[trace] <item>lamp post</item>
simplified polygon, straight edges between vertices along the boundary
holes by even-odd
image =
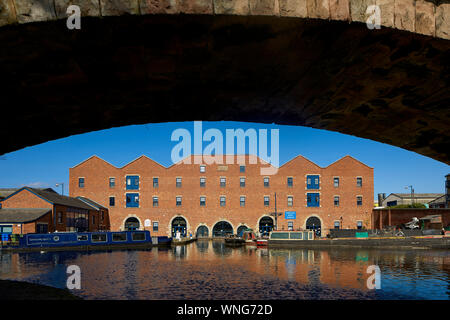
[[[62,195],[64,195],[64,183],[56,183],[55,187],[56,186],[57,187],[61,186],[62,188]]]
[[[405,189],[409,189],[408,188],[410,189],[411,197],[411,207],[414,203],[414,190],[412,185],[408,186],[406,186]]]

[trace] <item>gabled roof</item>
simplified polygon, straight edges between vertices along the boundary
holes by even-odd
[[[196,154],[192,154],[187,156],[175,163],[174,163],[167,167],[161,164],[145,155],[142,155],[126,164],[124,166],[120,167],[115,166],[99,157],[94,155],[74,166],[71,168],[74,168],[92,159],[96,159],[100,160],[117,169],[122,169],[141,159],[146,159],[159,166],[164,169],[170,169],[178,164],[182,164],[187,158],[196,156]],[[314,162],[301,155],[297,155],[297,156],[288,161],[282,165],[277,167],[281,169],[284,166],[296,160],[297,159],[301,158],[320,168],[324,169],[329,167],[346,159],[350,159],[359,163],[371,169],[374,168],[367,165],[355,158],[349,155],[347,155],[335,161],[329,165],[325,167],[321,167]],[[252,156],[256,158],[258,163],[265,164],[269,164],[275,167],[275,166],[262,159],[257,155],[253,155],[245,154],[243,155],[247,157]],[[228,154],[218,154],[217,156],[221,156],[225,157]],[[233,154],[233,156],[237,157],[242,155]],[[204,157],[209,155],[203,155]]]
[[[32,222],[38,219],[52,211],[52,209],[46,208],[6,208],[4,209],[0,209],[0,223],[25,223]]]
[[[64,205],[65,206],[78,208],[92,210],[92,207],[79,199],[71,197],[61,195],[53,191],[49,191],[44,189],[39,189],[28,187],[24,187],[17,190],[1,201],[3,201],[7,199],[24,190],[28,190],[30,192],[52,204]]]
[[[429,202],[428,202],[429,204],[436,203],[445,203],[446,201],[446,195],[444,194],[441,196],[436,198]]]
[[[308,162],[319,168],[322,168],[314,162],[310,160],[302,155],[298,155],[296,156],[279,167],[281,168],[289,164],[290,163],[297,161],[299,160],[297,159],[303,159]]]
[[[97,210],[102,209],[107,209],[107,208],[92,200],[85,197],[78,196],[76,198],[84,202],[93,208]]]
[[[92,156],[87,159],[86,159],[72,167],[70,168],[74,168],[79,166],[83,164],[88,161],[92,160],[93,159],[97,159],[113,167],[115,167],[115,166],[105,160],[101,158],[96,155],[92,155]]]
[[[413,196],[415,198],[426,198],[435,199],[442,196],[444,194],[440,193],[414,193]],[[391,193],[388,197],[391,195],[394,195],[400,198],[411,198],[411,193]]]
[[[140,161],[142,159],[149,161],[152,163],[157,165],[165,169],[166,167],[162,165],[154,160],[145,155],[142,155],[137,158],[126,164],[119,169],[122,169],[128,166],[129,166],[135,162]]]
[[[373,169],[373,167],[371,167],[357,159],[349,155],[347,155],[337,160],[330,164],[326,167],[324,168],[327,168],[340,162],[346,159],[350,159],[359,163],[371,169]]]
[[[19,190],[21,188],[0,188],[0,198],[5,198],[9,196]],[[57,193],[51,188],[36,188],[34,189],[41,190]]]

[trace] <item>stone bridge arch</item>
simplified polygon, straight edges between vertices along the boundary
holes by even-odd
[[[0,66],[3,76],[0,83],[3,122],[0,128],[0,135],[6,137],[17,130],[40,133],[6,139],[0,146],[0,154],[70,135],[125,125],[167,121],[216,120],[244,121],[309,126],[349,134],[391,144],[450,164],[450,131],[448,62],[450,58],[450,1],[400,0],[166,0],[0,0]],[[82,17],[81,30],[68,30],[66,26],[66,10],[69,3],[80,5]],[[380,5],[382,29],[370,31],[365,24],[367,7],[374,4]]]

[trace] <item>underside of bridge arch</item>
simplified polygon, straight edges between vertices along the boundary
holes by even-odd
[[[307,126],[341,132],[390,144],[414,151],[450,164],[450,41],[388,28],[369,30],[364,24],[299,18],[248,16],[163,15],[83,18],[81,30],[68,30],[65,20],[0,27],[0,88],[2,111],[0,126],[0,154],[70,135],[119,126],[156,122],[202,120],[208,121],[223,120],[259,122]]]

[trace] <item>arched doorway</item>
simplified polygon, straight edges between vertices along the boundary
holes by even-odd
[[[230,223],[226,221],[220,221],[215,224],[213,228],[213,237],[223,237],[231,234],[232,236],[233,232],[233,229]]]
[[[139,220],[137,218],[133,217],[128,217],[130,218],[127,218],[124,224],[124,227],[125,231],[129,231],[138,230],[140,226]]]
[[[203,225],[197,228],[196,235],[197,238],[208,237],[209,235],[209,230],[207,226]]]
[[[249,228],[245,225],[242,225],[238,227],[237,232],[237,234],[240,238],[241,236],[242,238],[243,232],[247,229]]]
[[[180,231],[181,237],[186,237],[187,225],[187,224],[186,220],[182,217],[176,217],[172,222],[172,237],[176,238],[176,233]]]
[[[273,218],[266,216],[262,218],[261,217],[259,224],[259,231],[262,237],[263,236],[268,236],[271,231],[273,230],[274,226],[274,222]]]
[[[319,218],[314,216],[313,217],[309,217],[306,222],[306,229],[309,230],[314,230],[315,234],[320,237],[321,235],[321,222]]]

